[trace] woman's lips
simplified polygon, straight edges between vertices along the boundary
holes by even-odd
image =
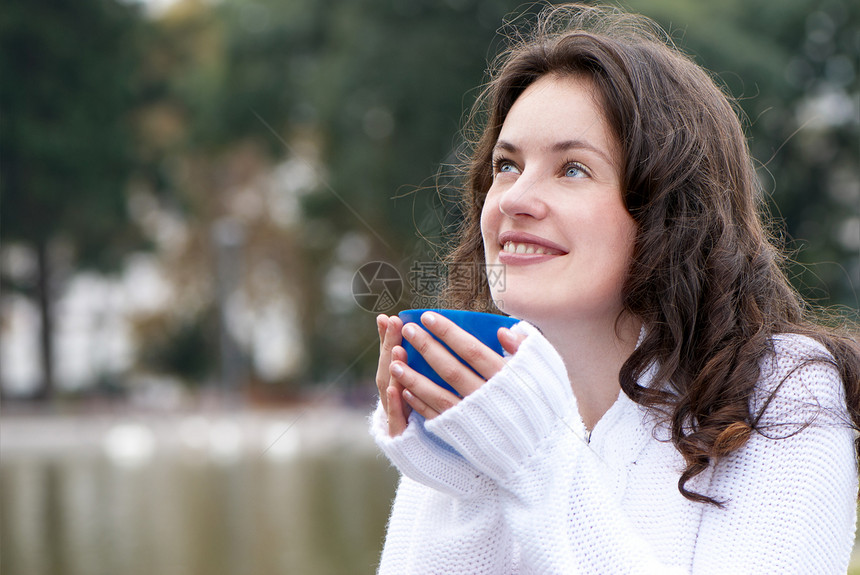
[[[523,243],[508,241],[502,247],[502,251],[508,254],[529,255],[533,254],[544,255],[561,255],[562,252],[542,245],[529,243]]]
[[[535,263],[565,254],[569,252],[557,244],[541,237],[521,232],[508,231],[499,234],[499,262],[504,263]]]

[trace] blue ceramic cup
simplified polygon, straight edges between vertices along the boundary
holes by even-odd
[[[498,340],[497,332],[499,328],[505,327],[509,328],[520,321],[511,317],[496,314],[459,310],[437,309],[410,309],[397,314],[404,324],[415,323],[424,330],[419,317],[425,312],[431,311],[443,316],[474,336],[488,347],[500,355],[503,355],[503,349]],[[457,395],[457,391],[447,384],[429,365],[423,357],[412,346],[409,342],[403,339],[402,346],[407,351],[407,364],[413,369],[442,387]],[[455,357],[468,366],[458,355],[445,346]]]

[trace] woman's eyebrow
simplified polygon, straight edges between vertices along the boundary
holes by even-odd
[[[610,165],[614,165],[614,163],[609,155],[602,149],[593,145],[587,141],[579,139],[571,139],[557,142],[547,147],[547,150],[553,152],[561,152],[573,149],[583,149],[594,153],[599,156]],[[519,152],[519,148],[513,143],[503,140],[498,140],[493,150],[501,149],[511,153]]]

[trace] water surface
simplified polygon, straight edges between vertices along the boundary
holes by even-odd
[[[0,551],[4,575],[357,575],[374,574],[397,474],[377,455],[364,429],[364,416],[326,414],[342,431],[329,433],[311,416],[300,426],[288,417],[253,422],[249,417],[227,424],[195,416],[196,440],[186,418],[154,423],[146,420],[63,423],[4,421],[0,470]],[[39,430],[53,425],[56,433],[76,436],[56,437],[57,448],[27,444]],[[287,430],[276,443],[278,429]]]

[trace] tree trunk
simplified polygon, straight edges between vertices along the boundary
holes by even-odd
[[[35,395],[35,399],[47,402],[53,402],[55,395],[54,366],[54,353],[53,338],[54,334],[52,268],[50,260],[49,248],[47,240],[37,242],[36,248],[37,256],[37,297],[40,313],[40,357],[42,376],[41,385]]]

